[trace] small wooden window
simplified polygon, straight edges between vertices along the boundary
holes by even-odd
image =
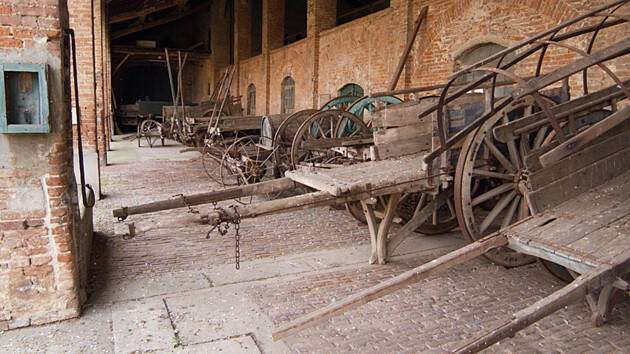
[[[256,113],[256,89],[254,84],[250,84],[248,87],[247,92],[247,115],[255,115]]]
[[[281,88],[281,113],[293,113],[294,109],[295,95],[295,81],[291,77],[287,77],[282,81]]]

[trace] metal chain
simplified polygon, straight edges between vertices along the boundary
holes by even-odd
[[[175,194],[177,195],[173,195],[173,197],[180,197],[182,201],[188,209],[188,212],[193,214],[197,214],[200,212],[196,209],[192,208],[192,207],[187,201],[184,195],[185,194]]]
[[[235,234],[235,265],[237,270],[240,269],[240,230],[241,216],[237,209],[238,208],[234,205],[229,206],[234,210],[235,217],[229,218],[227,214],[223,208],[219,207],[218,208],[215,203],[215,209],[219,214],[219,219],[218,223],[211,228],[206,235],[206,239],[210,238],[212,232],[216,229],[221,236],[225,236],[227,234],[230,227],[230,223],[234,224]]]
[[[241,215],[239,214],[237,209],[235,205],[230,206],[233,208],[235,213],[236,217],[233,221],[233,222],[235,229],[235,265],[237,270],[241,269],[240,268],[240,235],[239,231],[240,229]]]

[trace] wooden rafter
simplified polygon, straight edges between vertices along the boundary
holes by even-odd
[[[113,15],[108,18],[108,23],[111,24],[122,22],[130,20],[137,18],[143,18],[153,13],[168,9],[177,6],[181,7],[186,4],[189,0],[172,0],[160,4],[149,7],[126,12]]]
[[[159,19],[151,22],[134,25],[131,26],[116,32],[112,34],[111,39],[113,40],[135,33],[155,27],[178,20],[191,15],[203,9],[208,7],[210,5],[209,1],[186,11],[176,11],[169,15]]]

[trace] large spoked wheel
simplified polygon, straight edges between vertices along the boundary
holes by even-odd
[[[211,143],[208,139],[204,139],[204,144],[201,150],[201,159],[202,165],[206,174],[211,180],[215,182],[220,183],[218,172],[218,168],[221,163],[224,151],[220,148]]]
[[[492,129],[499,124],[504,124],[539,110],[531,98],[531,96],[514,103],[492,117],[468,136],[464,143],[459,156],[455,176],[455,207],[460,228],[465,238],[472,242],[528,216],[529,210],[524,197],[526,190],[526,175],[523,161],[525,156],[534,149],[538,149],[548,140],[549,132],[548,127],[544,127],[503,144],[493,138]],[[519,266],[535,261],[534,257],[522,254],[505,247],[501,247],[483,254],[495,263],[509,267]]]
[[[453,199],[453,188],[440,192],[449,194],[445,203],[440,206],[437,210],[432,213],[428,220],[418,227],[415,231],[427,235],[439,235],[452,230],[458,226]],[[402,218],[409,221],[413,215],[413,212],[421,210],[431,202],[436,197],[427,193],[412,193],[407,201],[403,201],[398,208]]]
[[[324,166],[331,164],[341,164],[353,162],[354,158],[348,152],[343,150],[343,141],[355,138],[366,138],[371,137],[371,131],[361,120],[349,112],[337,110],[330,110],[317,113],[309,117],[300,127],[296,133],[291,146],[291,164],[292,168],[304,163],[309,165]]]
[[[299,111],[294,113],[285,119],[278,127],[273,139],[273,160],[275,167],[275,173],[276,177],[282,177],[285,171],[291,169],[291,154],[290,156],[291,146],[295,134],[301,125],[312,115],[320,111],[317,110],[310,109]]]
[[[453,201],[453,188],[441,192],[449,194],[447,201],[435,211],[427,221],[418,227],[415,231],[427,235],[436,235],[445,233],[450,231],[457,227],[457,221]],[[402,196],[400,200],[396,211],[396,215],[402,222],[406,222],[410,221],[415,213],[425,207],[433,200],[434,196],[427,193],[416,192],[414,193],[408,193]],[[347,202],[345,205],[346,210],[353,218],[362,223],[366,224],[367,222],[361,206],[360,202]],[[376,207],[376,217],[380,219],[385,207],[385,202],[380,200]]]
[[[145,119],[141,124],[139,129],[138,144],[140,148],[140,140],[143,136],[145,139],[151,148],[156,141],[161,138],[162,140],[162,147],[164,144],[164,139],[162,135],[162,130],[160,124],[156,121],[152,119]]]
[[[270,176],[273,168],[271,161],[271,151],[265,148],[259,143],[261,138],[258,136],[245,136],[236,140],[228,147],[223,155],[219,172],[221,183],[225,186],[233,186],[249,184],[260,182],[266,176]]]

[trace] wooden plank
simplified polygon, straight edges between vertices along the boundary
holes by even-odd
[[[344,182],[335,180],[327,175],[319,174],[315,172],[308,172],[301,170],[295,171],[288,171],[285,173],[285,177],[289,178],[295,182],[305,185],[318,190],[327,192],[332,195],[337,196],[341,195],[343,192],[345,184]]]
[[[125,207],[113,210],[113,216],[117,218],[124,219],[131,215],[149,213],[159,211],[198,205],[233,199],[248,196],[279,192],[289,190],[296,187],[295,183],[289,178],[281,178],[273,180],[230,188],[211,192],[190,195],[133,206]]]
[[[363,136],[357,136],[355,137],[329,138],[313,139],[306,140],[301,142],[301,148],[309,150],[326,149],[337,147],[364,145],[372,144],[375,142],[371,136],[367,137]]]
[[[512,336],[518,331],[568,305],[583,298],[588,294],[600,289],[604,285],[610,284],[615,281],[615,277],[622,272],[627,272],[630,266],[630,254],[624,254],[623,258],[618,260],[618,264],[614,266],[608,265],[602,265],[590,272],[582,275],[577,278],[571,283],[559,290],[522,310],[515,313],[510,320],[492,329],[468,342],[464,345],[452,351],[456,353],[463,353],[478,352],[507,337]]]
[[[539,212],[557,205],[602,183],[614,177],[619,175],[630,168],[630,148],[625,148],[593,164],[581,169],[537,190],[527,194],[528,201],[531,207],[535,212]]]
[[[372,126],[379,128],[398,127],[410,125],[425,124],[431,127],[432,116],[426,116],[419,120],[417,115],[435,103],[438,99],[425,99],[418,102],[414,101],[401,103],[399,104],[389,105],[374,113],[372,119]]]
[[[630,248],[630,230],[625,229],[630,222],[630,215],[626,214],[625,216],[621,216],[617,220],[606,227],[600,229],[569,245],[572,249],[585,253],[587,252],[597,258],[604,260],[610,260],[612,251],[617,250],[617,251]]]
[[[614,128],[628,119],[630,119],[630,106],[626,106],[599,122],[561,144],[552,150],[544,154],[540,158],[541,164],[544,166],[548,166],[560,160],[581,149],[590,142],[600,137],[608,131]]]
[[[508,246],[515,251],[533,256],[547,260],[582,274],[592,270],[594,266],[598,266],[600,262],[593,262],[586,260],[578,261],[556,254],[552,248],[537,243],[525,238],[518,237],[508,231],[503,233],[508,237],[509,242]]]
[[[420,137],[424,137],[430,141],[432,136],[432,127],[428,124],[414,124],[402,127],[380,128],[374,133],[374,144],[379,145],[393,143],[403,140],[411,139]]]
[[[532,190],[536,190],[563,177],[602,159],[624,148],[630,146],[630,130],[627,130],[613,137],[590,146],[566,158],[561,160],[557,163],[543,168],[530,174],[529,181]]]
[[[445,270],[481,255],[490,250],[507,244],[507,239],[502,235],[496,233],[491,235],[438,258],[430,262],[403,273],[382,283],[341,300],[293,321],[277,329],[271,336],[276,340],[289,336],[296,332],[312,326],[324,320],[335,316],[389,294],[399,289],[419,281],[427,277]]]
[[[588,108],[600,109],[610,105],[610,100],[624,96],[623,91],[616,84],[612,86],[558,105],[551,107],[551,111],[560,122],[567,120],[570,115],[582,112]],[[502,142],[506,142],[516,137],[519,134],[514,134],[515,131],[522,129],[528,126],[532,126],[540,122],[547,123],[548,119],[544,112],[540,111],[531,115],[509,122],[509,123],[496,126],[493,130],[493,136],[498,140]],[[626,80],[623,85],[630,85],[630,80]]]
[[[431,147],[431,141],[430,136],[421,136],[419,137],[403,140],[393,143],[378,145],[374,147],[377,159],[381,160],[396,157],[414,154],[424,151],[428,151]]]

